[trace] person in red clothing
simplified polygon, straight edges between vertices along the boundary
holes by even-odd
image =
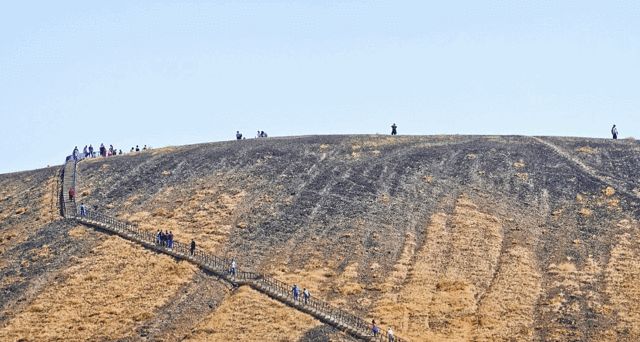
[[[69,199],[70,201],[74,201],[75,197],[75,190],[74,188],[70,188],[69,191]]]

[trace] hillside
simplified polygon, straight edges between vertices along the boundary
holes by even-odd
[[[635,280],[639,278],[640,144],[632,140],[503,136],[313,136],[303,137],[256,139],[165,148],[103,159],[84,160],[78,164],[78,201],[151,231],[170,229],[179,241],[197,240],[198,246],[224,257],[235,257],[240,265],[310,289],[312,294],[360,316],[392,326],[399,335],[416,341],[573,340],[639,340],[640,332],[640,288]],[[52,340],[72,337],[83,340],[246,340],[303,341],[342,340],[350,338],[314,319],[247,288],[233,289],[190,264],[153,252],[114,236],[58,218],[54,203],[59,168],[0,175],[0,340]]]

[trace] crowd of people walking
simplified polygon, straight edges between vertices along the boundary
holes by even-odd
[[[173,248],[173,240],[174,236],[172,232],[168,231],[162,232],[162,230],[158,230],[156,234],[156,243],[157,245],[171,249]]]

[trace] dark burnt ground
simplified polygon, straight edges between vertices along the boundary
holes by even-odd
[[[165,340],[176,341],[183,340],[191,331],[195,327],[212,312],[214,311],[223,300],[230,289],[224,283],[213,281],[214,277],[200,270],[199,273],[194,277],[193,282],[187,284],[174,295],[163,307],[158,310],[158,314],[145,322],[137,328],[134,336],[130,340],[141,340],[150,341]]]
[[[555,137],[548,140],[566,152],[592,169],[595,173],[604,177],[618,189],[624,189],[637,195],[640,195],[640,143],[632,139],[621,139],[617,140],[605,139],[576,139]]]
[[[347,335],[341,332],[330,326],[324,325],[308,330],[297,342],[330,342],[334,341],[349,342],[354,342],[358,340]]]
[[[57,207],[56,180],[60,167],[49,168],[17,173],[0,174],[0,255],[13,246],[22,242],[38,232],[40,228],[51,221],[60,218]]]

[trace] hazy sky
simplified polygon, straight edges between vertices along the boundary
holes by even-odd
[[[509,134],[608,137],[610,126],[616,122],[623,137],[640,135],[640,2],[636,1],[330,1],[4,1],[0,6],[0,173],[60,164],[76,145],[108,143],[126,151],[136,144],[148,144],[156,147],[233,139],[236,129],[253,138],[257,129],[266,130],[271,136],[361,133],[388,133],[390,124],[396,121],[400,134]]]

